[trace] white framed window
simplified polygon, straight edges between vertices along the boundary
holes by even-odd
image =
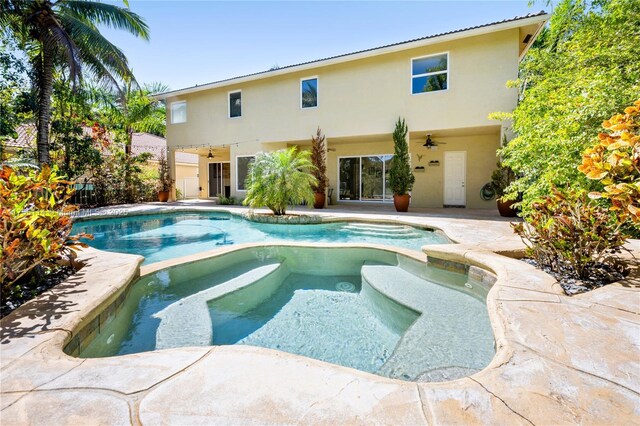
[[[176,124],[185,123],[187,120],[187,105],[186,101],[180,101],[176,102],[171,102],[171,124]]]
[[[318,76],[306,78],[300,80],[300,104],[302,109],[310,108],[314,108],[318,106]]]
[[[241,103],[242,95],[241,89],[236,91],[228,92],[228,118],[237,118],[242,116],[242,107]]]
[[[245,182],[248,175],[250,165],[254,161],[255,157],[254,155],[240,155],[236,157],[236,171],[235,175],[236,179],[236,191],[246,191]]]
[[[411,93],[416,94],[447,90],[448,88],[449,62],[449,54],[446,52],[437,54],[421,57],[411,59]]]

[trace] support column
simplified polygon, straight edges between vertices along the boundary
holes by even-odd
[[[167,146],[167,161],[170,171],[170,176],[173,182],[170,192],[169,199],[170,202],[176,202],[176,190],[175,192],[176,184],[175,186],[176,172],[175,149]]]

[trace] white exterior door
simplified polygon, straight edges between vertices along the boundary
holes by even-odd
[[[444,206],[466,206],[466,151],[450,151],[444,153]]]

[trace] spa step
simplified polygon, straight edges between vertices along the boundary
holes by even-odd
[[[379,292],[400,303],[420,313],[420,315],[406,331],[390,357],[377,373],[385,376],[406,380],[437,381],[463,377],[470,371],[477,371],[485,366],[481,363],[477,365],[469,362],[470,355],[463,351],[451,353],[449,347],[464,347],[463,342],[476,341],[483,338],[482,330],[490,324],[481,323],[487,314],[481,311],[487,308],[478,304],[473,296],[416,276],[396,266],[372,265],[363,265],[362,270],[363,281]],[[463,322],[470,317],[479,319],[471,323]],[[443,301],[455,297],[456,303],[447,303]],[[431,372],[424,368],[429,364]],[[459,345],[451,345],[458,340]]]
[[[439,292],[441,288],[438,284],[431,282],[409,272],[397,266],[364,264],[361,269],[362,278],[372,287],[379,292],[404,305],[416,311],[421,312],[430,305],[430,300],[421,296],[425,293]]]
[[[355,224],[343,226],[341,230],[351,235],[369,236],[385,238],[396,238],[400,239],[405,238],[418,238],[422,236],[413,228],[408,226],[384,225],[373,225],[367,224],[365,225]]]
[[[213,334],[211,320],[207,303],[224,295],[241,290],[254,285],[264,285],[270,287],[276,286],[288,273],[281,263],[274,263],[255,268],[225,282],[204,290],[175,302],[153,316],[161,320],[156,333],[156,349],[192,346],[206,346],[211,344]]]

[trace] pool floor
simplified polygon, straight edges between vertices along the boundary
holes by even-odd
[[[210,303],[209,308],[213,326],[213,345],[241,344],[265,347],[305,356],[369,372],[376,372],[387,360],[398,343],[402,334],[411,323],[406,323],[404,329],[392,328],[372,312],[366,299],[360,296],[361,276],[318,276],[298,274],[290,274],[274,294],[265,302],[246,312],[239,311],[235,301],[223,297]]]

